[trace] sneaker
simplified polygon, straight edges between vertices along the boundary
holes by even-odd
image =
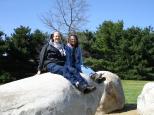
[[[104,74],[99,74],[95,73],[90,76],[91,78],[91,79],[100,84],[101,83],[106,80],[106,78],[101,76]]]
[[[83,93],[86,94],[91,92],[95,90],[97,88],[95,86],[91,85],[87,85],[86,88]]]
[[[79,88],[77,89],[85,94],[89,93],[95,90],[97,88],[95,86],[91,85],[83,84],[85,85],[80,85],[78,84],[77,88]]]

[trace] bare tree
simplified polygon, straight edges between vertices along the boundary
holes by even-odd
[[[43,22],[44,23],[53,30],[59,31],[63,33],[67,34],[71,32],[77,31],[81,29],[87,21],[86,10],[87,12],[88,4],[87,5],[86,0],[55,0],[55,7],[49,11],[46,15],[43,15],[41,19]]]

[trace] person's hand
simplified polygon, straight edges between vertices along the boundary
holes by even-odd
[[[40,75],[41,73],[41,71],[39,71],[38,70],[37,75]]]
[[[41,71],[38,71],[36,75],[40,75],[41,73]]]

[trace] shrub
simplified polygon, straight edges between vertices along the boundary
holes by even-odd
[[[11,77],[10,73],[4,71],[0,71],[0,83],[6,83],[11,81]]]

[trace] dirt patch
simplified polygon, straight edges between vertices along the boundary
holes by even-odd
[[[121,110],[115,111],[109,114],[103,114],[106,115],[138,115],[137,112],[136,107],[137,109],[137,105],[135,104],[125,104],[125,107]],[[98,113],[97,113],[96,115],[103,115]]]

